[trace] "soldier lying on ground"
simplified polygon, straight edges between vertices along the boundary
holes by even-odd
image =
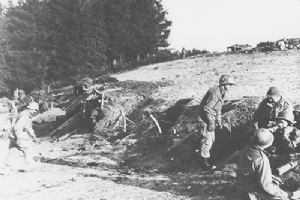
[[[294,119],[294,115],[292,111],[290,111],[286,110],[279,113],[276,119],[276,126],[272,128],[270,128],[270,130],[273,134],[275,139],[274,140],[273,144],[274,150],[276,154],[280,154],[293,153],[299,150],[300,138],[300,131],[292,125],[295,123]]]
[[[241,199],[246,200],[246,199],[265,200],[278,200],[295,199],[299,199],[300,195],[299,191],[294,192],[290,192],[282,190],[279,186],[281,182],[279,178],[272,175],[269,159],[264,152],[264,148],[265,149],[272,145],[274,138],[273,134],[267,129],[261,129],[256,130],[254,134],[251,139],[251,144],[245,147],[241,153],[237,169],[237,178],[235,187],[237,191],[237,199]]]
[[[279,112],[283,111],[284,110],[293,110],[291,104],[287,100],[282,97],[280,90],[276,87],[270,87],[267,93],[267,97],[261,102],[253,117],[253,124],[255,125],[256,129],[259,128],[267,128],[275,124],[275,120]]]
[[[200,153],[201,167],[206,170],[210,169],[214,166],[210,162],[210,151],[212,147],[215,140],[215,133],[216,123],[222,129],[221,114],[221,110],[224,103],[224,99],[229,88],[229,86],[235,85],[233,77],[226,75],[222,75],[219,80],[219,85],[209,89],[205,96],[203,98],[200,107],[199,114],[206,128],[204,130],[202,134]]]

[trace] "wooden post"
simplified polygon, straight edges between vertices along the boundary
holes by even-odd
[[[120,110],[123,120],[123,130],[125,134],[127,130],[126,131],[127,124],[127,120],[125,115],[123,111],[121,110]]]
[[[156,126],[158,129],[159,134],[160,134],[161,136],[162,132],[161,128],[156,118],[150,113],[149,112],[150,117],[154,122]]]
[[[104,92],[102,92],[101,97],[101,110],[103,110],[104,106]]]

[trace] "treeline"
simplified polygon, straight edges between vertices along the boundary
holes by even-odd
[[[18,5],[5,10],[0,22],[4,30],[0,32],[1,46],[0,64],[9,75],[5,77],[5,81],[12,89],[18,87],[27,90],[49,84],[61,84],[70,83],[85,76],[99,76],[105,73],[123,70],[132,66],[136,62],[150,59],[157,52],[159,48],[168,46],[167,39],[169,35],[171,22],[166,17],[167,13],[164,9],[160,0],[27,0],[20,1]]]

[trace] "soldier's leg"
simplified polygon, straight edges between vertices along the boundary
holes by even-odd
[[[206,158],[210,158],[210,151],[215,140],[215,117],[207,113],[206,112],[203,120],[206,122],[207,125],[206,132],[203,133],[203,137],[201,141],[201,157]]]
[[[22,153],[24,158],[24,162],[26,166],[27,166],[34,163],[33,157],[32,146],[32,142],[25,140],[19,140],[18,143],[19,149]]]
[[[11,138],[10,139],[8,149],[8,153],[5,160],[5,164],[6,166],[10,166],[11,165],[10,162],[13,156],[13,152],[14,154],[13,149],[16,148],[17,148],[16,141],[15,139]]]

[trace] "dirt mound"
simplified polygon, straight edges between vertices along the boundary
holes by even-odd
[[[58,130],[55,130],[52,135],[62,136],[62,135],[79,128],[79,125],[83,127],[90,128],[85,130],[94,134],[104,136],[110,136],[118,134],[122,132],[123,136],[127,131],[127,125],[129,129],[135,123],[125,116],[132,112],[135,110],[141,105],[151,99],[151,94],[157,90],[158,86],[154,83],[127,81],[119,82],[105,83],[97,92],[91,91],[78,96],[70,92],[71,88],[67,88],[63,91],[61,91],[52,98],[56,105],[66,111],[66,115],[60,121],[60,126],[64,126]],[[72,127],[73,130],[68,129]]]
[[[101,88],[101,93],[87,93],[77,96],[69,92],[69,87],[63,95],[57,95],[56,103],[60,102],[60,107],[66,110],[66,114],[56,129],[52,131],[51,136],[60,137],[66,134],[70,134],[89,132],[94,135],[104,138],[112,143],[125,145],[124,155],[128,163],[136,165],[150,167],[160,162],[165,166],[170,164],[174,167],[181,168],[183,164],[187,166],[192,166],[197,154],[199,147],[199,141],[201,137],[199,131],[203,126],[198,120],[198,106],[192,98],[182,99],[173,104],[160,99],[152,99],[152,94],[165,84],[158,82],[154,83],[137,81],[121,81],[107,84]],[[223,116],[222,120],[225,128],[221,130],[217,130],[217,143],[222,144],[214,150],[216,158],[221,156],[235,149],[239,148],[241,144],[249,138],[252,128],[249,122],[261,98],[257,97],[245,97],[239,100],[227,101],[223,109]],[[170,147],[183,139],[185,140],[179,145],[170,151]],[[220,151],[220,148],[228,149],[228,152]]]
[[[138,122],[139,126],[135,128],[135,133],[132,137],[139,141],[127,151],[128,163],[136,166],[142,166],[147,168],[152,167],[159,168],[160,166],[163,168],[182,170],[191,169],[197,165],[197,161],[200,141],[201,137],[200,132],[202,125],[197,119],[198,115],[198,105],[193,105],[193,99],[182,99],[166,110],[160,113],[155,114],[163,132],[158,133],[158,127],[150,120],[145,120],[145,118]],[[225,128],[221,130],[216,130],[216,146],[213,152],[213,157],[217,159],[234,151],[241,148],[249,138],[253,130],[253,126],[249,123],[253,114],[261,99],[258,97],[245,97],[240,100],[226,102],[224,107],[222,120]]]

